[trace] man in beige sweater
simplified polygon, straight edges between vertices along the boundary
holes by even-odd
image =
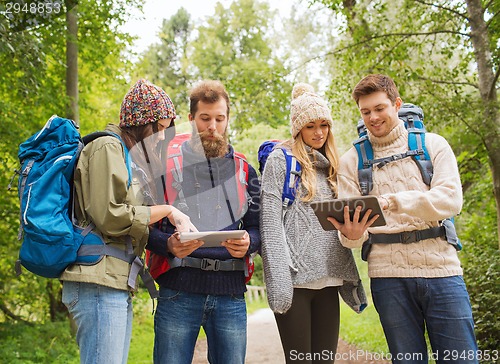
[[[377,196],[387,222],[385,226],[369,228],[374,219],[368,220],[368,214],[361,216],[358,209],[355,213],[353,219],[349,219],[348,210],[345,211],[346,222],[342,224],[330,218],[333,225],[338,229],[342,245],[351,248],[359,248],[371,236],[378,242],[372,245],[367,259],[373,300],[386,336],[393,363],[427,363],[429,356],[438,363],[477,363],[477,346],[474,333],[474,326],[469,298],[462,276],[462,271],[455,247],[448,243],[443,233],[430,234],[444,219],[457,215],[462,208],[462,190],[456,159],[450,146],[444,138],[436,134],[425,133],[425,142],[433,167],[433,173],[430,185],[425,184],[416,162],[411,158],[403,158],[372,169],[373,187],[369,194]],[[402,120],[398,119],[398,111],[403,103],[396,86],[390,77],[383,75],[368,75],[357,84],[352,95],[358,106],[367,129],[375,159],[387,157],[408,152],[408,133]],[[341,159],[338,176],[338,193],[341,198],[361,195],[358,177],[358,155],[354,146]],[[433,351],[428,355],[424,332],[426,327]],[[417,231],[411,240],[402,232]]]

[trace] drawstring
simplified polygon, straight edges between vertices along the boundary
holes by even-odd
[[[217,215],[216,213],[217,218],[216,223],[218,227],[219,224],[219,210],[222,208],[220,204],[220,190],[221,189],[217,188],[217,202],[216,209]],[[221,185],[220,180],[220,170],[218,165],[216,163],[217,175],[217,181],[218,185]]]
[[[198,217],[199,220],[201,220],[201,215],[199,199],[200,190],[201,186],[198,180],[197,175],[197,165],[195,164],[193,169],[194,171],[195,187],[196,191],[195,196],[196,194],[196,205]]]
[[[225,184],[221,182],[220,173],[220,169],[218,163],[215,163],[214,167],[215,167],[217,175],[216,181],[214,181],[213,171],[211,162],[210,158],[207,158],[207,161],[209,169],[210,176],[213,188],[216,188],[215,182],[217,182],[217,186],[221,186],[224,193],[224,197],[226,202],[232,223],[236,222],[234,216],[225,186]],[[221,209],[220,202],[220,190],[221,189],[217,188],[217,202],[216,210]],[[216,216],[217,220],[218,225],[218,219],[219,215],[217,212]]]
[[[217,176],[218,182],[222,187],[224,194],[224,195],[229,212],[231,219],[232,223],[235,223],[236,221],[234,217],[233,211],[231,207],[231,203],[230,203],[226,189],[224,183],[221,184],[220,181],[220,171],[218,167],[217,169]]]

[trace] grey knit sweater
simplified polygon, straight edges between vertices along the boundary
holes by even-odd
[[[342,297],[356,312],[360,312],[366,305],[366,298],[351,251],[340,244],[336,230],[327,231],[323,230],[309,203],[303,203],[298,197],[290,207],[283,208],[282,193],[286,170],[286,162],[282,150],[275,150],[269,155],[262,178],[261,191],[261,204],[262,208],[260,225],[261,233],[264,274],[269,304],[272,310],[277,313],[284,313],[291,307],[293,296],[293,287],[329,278],[336,278],[344,284],[338,288]],[[317,185],[316,195],[312,201],[318,201],[334,198],[327,179],[329,160],[318,151],[313,150],[311,155],[317,174]]]

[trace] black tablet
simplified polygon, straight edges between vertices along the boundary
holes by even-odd
[[[351,218],[352,220],[355,208],[361,206],[360,218],[362,218],[368,209],[372,210],[370,218],[378,214],[379,216],[375,222],[370,227],[374,227],[386,225],[386,222],[383,213],[376,197],[374,196],[361,196],[345,199],[338,199],[319,202],[311,202],[311,207],[314,211],[321,225],[324,230],[332,230],[336,228],[327,219],[327,217],[333,217],[339,222],[344,223],[344,207],[348,204]]]

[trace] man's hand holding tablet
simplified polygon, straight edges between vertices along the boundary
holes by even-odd
[[[362,196],[348,199],[341,199],[311,203],[311,206],[314,210],[324,230],[329,230],[336,229],[349,239],[354,240],[361,238],[368,227],[382,226],[386,224],[381,207],[376,197],[372,196]]]

